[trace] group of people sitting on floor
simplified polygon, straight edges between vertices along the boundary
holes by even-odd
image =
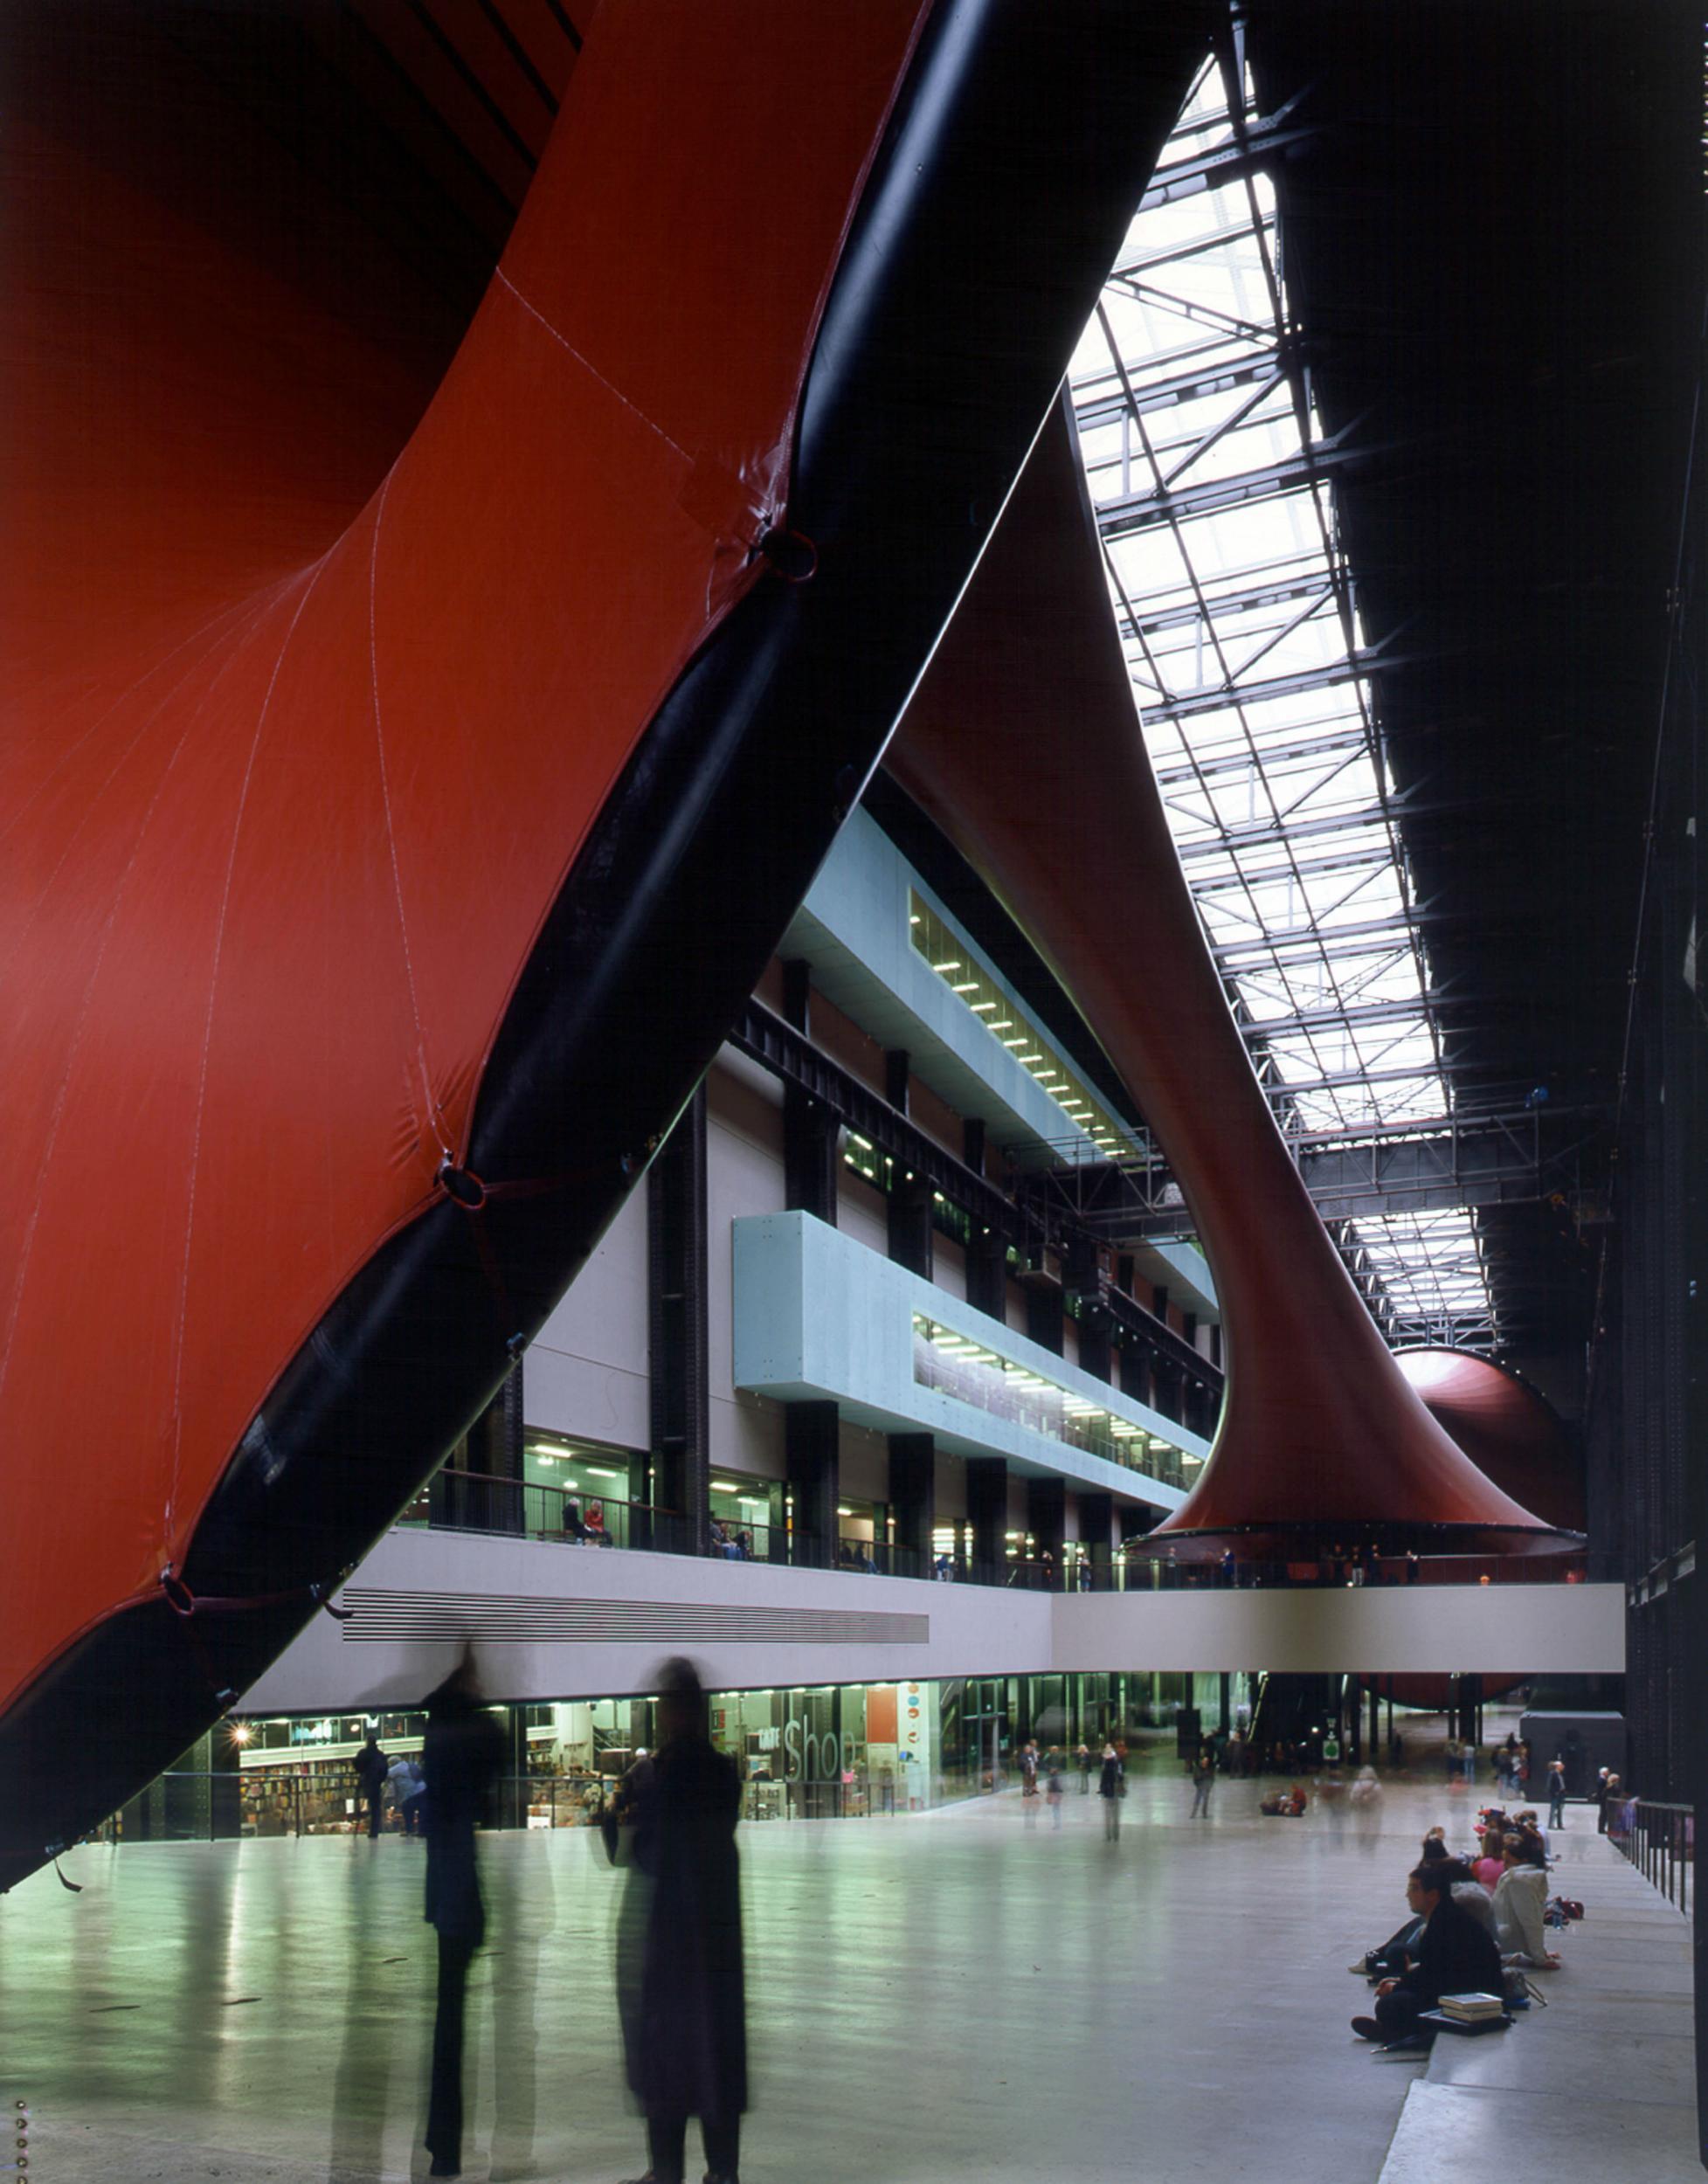
[[[1373,2014],[1353,2016],[1351,2028],[1361,2038],[1379,2043],[1385,2055],[1427,2049],[1434,2034],[1419,2021],[1447,1995],[1477,1993],[1500,1998],[1520,1990],[1524,1973],[1557,1968],[1560,1959],[1546,1947],[1545,1919],[1548,1897],[1546,1842],[1532,1811],[1511,1815],[1493,1809],[1483,1814],[1477,1857],[1456,1858],[1449,1851],[1442,1828],[1431,1828],[1407,1881],[1408,1919],[1393,1935],[1348,1967],[1374,1987]]]

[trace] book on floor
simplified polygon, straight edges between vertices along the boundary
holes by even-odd
[[[1501,2015],[1505,2008],[1503,1998],[1484,1993],[1468,1993],[1442,1997],[1438,2006],[1443,2014],[1465,2022]]]

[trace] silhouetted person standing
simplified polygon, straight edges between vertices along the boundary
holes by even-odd
[[[700,2118],[709,2184],[737,2184],[740,2120],[748,2101],[738,1862],[735,1837],[742,1794],[736,1766],[709,1744],[704,1695],[692,1662],[679,1658],[665,1664],[658,1707],[660,1746],[631,1770],[618,1800],[618,1817],[633,1822],[632,1872],[619,1925],[618,1980],[627,2078],[647,2116],[650,2160],[646,2184],[683,2184],[688,2118]]]
[[[491,1787],[501,1764],[502,1738],[495,1721],[479,1705],[473,1655],[467,1651],[456,1669],[429,1697],[423,1752],[427,1804],[427,1853],[425,1918],[438,1932],[438,1985],[426,2145],[433,2176],[460,2174],[463,2125],[462,2067],[465,1994],[469,1965],[484,1936],[485,1915],[475,1858],[474,1826],[485,1814]]]
[[[390,1764],[377,1743],[376,1735],[371,1732],[356,1758],[355,1767],[367,1804],[370,1838],[377,1839],[381,1832],[382,1798],[389,1774]]]
[[[1106,1840],[1118,1839],[1120,1831],[1120,1802],[1124,1791],[1124,1772],[1119,1755],[1113,1745],[1106,1742],[1102,1754],[1098,1794],[1103,1800],[1104,1836]]]

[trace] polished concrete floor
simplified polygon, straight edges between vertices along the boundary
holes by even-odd
[[[752,1826],[743,1835],[754,2093],[742,2162],[747,2184],[810,2180],[1263,2179],[1269,2184],[1436,2184],[1483,2172],[1514,2184],[1696,2178],[1687,1925],[1570,1809],[1559,1884],[1588,1906],[1547,1987],[1552,2007],[1485,2041],[1442,2040],[1428,2064],[1380,2063],[1346,2028],[1366,1991],[1344,1966],[1403,1915],[1403,1880],[1424,1826],[1442,1819],[1456,1839],[1466,1807],[1438,1788],[1391,1787],[1375,1823],[1262,1820],[1255,1785],[1219,1785],[1208,1820],[1190,1818],[1190,1787],[1162,1763],[1136,1775],[1118,1844],[1103,1841],[1099,1800],[1069,1790],[1059,1828],[1013,1794],[911,1821]],[[419,2177],[433,1939],[420,1919],[421,1846],[389,1837],[80,1849],[65,1863],[80,1896],[41,1873],[0,1902],[0,2099],[29,2101],[31,2183],[301,2184]],[[491,1934],[471,1995],[472,2177],[608,2184],[646,2166],[621,2084],[610,1964],[618,1884],[587,1831],[484,1840]]]

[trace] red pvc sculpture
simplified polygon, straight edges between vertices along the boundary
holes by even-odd
[[[1030,15],[913,0],[603,0],[519,132],[477,87],[505,59],[481,16],[361,4],[152,12],[121,0],[40,0],[0,22],[5,269],[0,345],[8,520],[0,549],[0,1132],[11,1162],[0,1212],[0,1472],[11,1559],[0,1628],[0,1889],[166,1767],[276,1655],[494,1393],[682,1108],[880,751],[1021,462],[1181,96],[1205,28],[1194,4],[1110,14],[1089,0]],[[543,56],[563,12],[522,5],[513,31]],[[385,168],[398,128],[416,129],[418,168]],[[467,31],[461,76],[439,49]]]
[[[1199,926],[1149,764],[1110,606],[1070,425],[1062,414],[1048,425],[909,711],[888,763],[1039,944],[1134,1097],[1182,1189],[1215,1279],[1228,1351],[1226,1403],[1211,1458],[1186,1501],[1149,1536],[1179,1556],[1279,1558],[1321,1536],[1453,1552],[1555,1550],[1573,1544],[1491,1483],[1436,1423],[1399,1371],[1317,1216],[1259,1088]]]
[[[1587,1520],[1580,1467],[1561,1420],[1538,1389],[1492,1360],[1469,1352],[1438,1347],[1421,1347],[1394,1352],[1394,1364],[1432,1415],[1464,1452],[1494,1482],[1550,1523],[1575,1532]]]

